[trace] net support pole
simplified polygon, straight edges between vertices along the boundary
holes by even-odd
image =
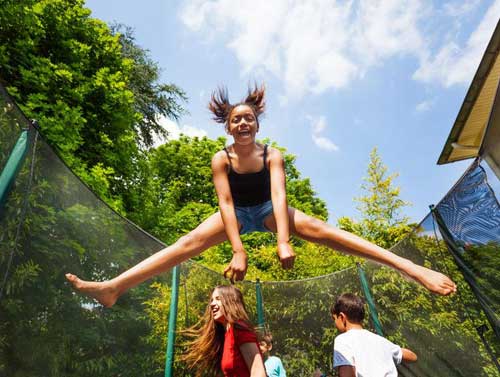
[[[5,202],[8,196],[9,190],[17,175],[22,165],[27,153],[28,149],[28,130],[24,130],[20,135],[15,145],[12,150],[8,159],[0,175],[0,209]]]
[[[258,328],[263,329],[265,325],[265,320],[264,316],[263,303],[261,286],[260,279],[257,278],[256,281],[256,304],[258,323]]]
[[[383,333],[382,326],[378,317],[378,313],[376,309],[374,301],[370,291],[367,279],[364,270],[359,262],[357,262],[357,268],[359,277],[365,298],[369,307],[370,311],[370,315],[374,326],[376,331],[380,336],[384,336]]]
[[[174,350],[176,329],[177,318],[178,304],[179,286],[180,276],[180,265],[178,265],[173,268],[172,273],[172,284],[170,306],[169,318],[168,327],[168,333],[166,353],[165,377],[173,377]]]

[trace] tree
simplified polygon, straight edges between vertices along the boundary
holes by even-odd
[[[208,216],[218,210],[218,204],[212,180],[210,161],[215,152],[221,150],[226,143],[224,137],[216,140],[182,137],[147,152],[147,159],[140,182],[130,194],[136,199],[135,210],[130,212],[132,218],[152,234],[169,243],[175,242],[179,237],[193,229]],[[299,284],[289,286],[295,293],[293,300],[284,299],[283,293],[266,298],[266,309],[274,322],[281,313],[283,317],[283,328],[273,328],[289,338],[289,343],[283,342],[283,347],[290,351],[298,376],[312,361],[307,358],[314,352],[314,361],[321,359],[327,364],[329,352],[322,352],[331,348],[331,330],[328,338],[323,340],[322,348],[317,347],[322,340],[316,329],[313,343],[309,336],[312,330],[307,328],[301,330],[299,337],[297,333],[290,335],[289,325],[295,321],[312,322],[318,312],[327,313],[331,300],[323,294],[333,286],[340,290],[350,284],[342,279],[332,278],[327,285],[324,281],[312,282],[301,288]],[[292,280],[322,275],[354,265],[352,257],[336,253],[326,247],[309,243],[296,239],[291,240],[298,255],[294,270],[282,270],[276,252],[276,237],[269,233],[256,233],[242,236],[242,240],[249,255],[249,268],[245,279],[252,280],[259,278],[263,281],[276,280]],[[187,271],[181,274],[181,290],[178,321],[179,328],[183,328],[197,321],[206,304],[206,295],[215,285],[224,283],[221,272],[231,259],[232,255],[231,245],[226,242],[204,252],[196,258],[197,264],[182,265]],[[295,165],[295,157],[284,149],[270,143],[280,149],[286,162],[287,197],[290,204],[309,214],[327,220],[326,204],[315,193],[309,180],[302,177]],[[169,285],[159,284],[154,286],[159,295],[145,302],[154,328],[148,341],[159,351],[155,354],[155,365],[161,367],[164,361],[164,345],[170,289]],[[245,294],[247,307],[252,311],[255,307],[253,286],[247,283],[241,287],[248,290]],[[191,372],[183,370],[183,365],[178,364],[174,375],[189,376]],[[318,298],[317,305],[303,305],[305,295],[311,300]],[[180,341],[176,352],[182,353]]]
[[[72,294],[63,274],[68,271],[99,280],[108,279],[160,248],[161,244],[151,239],[113,212],[84,186],[54,154],[44,141],[39,138],[17,177],[7,201],[0,211],[0,268],[2,275],[0,310],[0,375],[19,376],[47,375],[58,376],[118,375],[123,376],[152,376],[150,358],[153,351],[143,340],[149,332],[149,323],[144,315],[141,303],[151,296],[152,291],[146,285],[132,291],[112,310],[106,311],[83,296]],[[14,115],[0,118],[0,127],[17,120],[26,126],[22,117]],[[0,96],[0,107],[4,111],[16,113],[16,107],[7,107]]]
[[[190,138],[183,136],[178,140],[173,140],[159,147],[148,151],[140,171],[139,178],[135,185],[131,185],[126,195],[130,204],[128,211],[129,218],[154,235],[168,244],[175,242],[178,238],[192,230],[210,215],[218,211],[218,202],[212,180],[211,166],[210,162],[213,155],[224,147],[226,140],[222,138],[211,140],[207,138]],[[256,233],[242,236],[249,258],[248,279],[296,279],[320,275],[334,271],[352,263],[351,257],[334,253],[326,247],[309,244],[299,239],[291,240],[299,256],[294,270],[282,270],[276,252],[276,236],[269,233]],[[286,164],[287,194],[289,204],[309,214],[327,220],[326,204],[313,192],[309,179],[303,179],[295,164],[295,157],[284,149],[271,144],[282,151]],[[228,242],[205,252],[194,259],[217,271],[222,271],[232,258],[232,250]]]
[[[354,199],[360,203],[358,207],[362,217],[361,221],[357,222],[352,219],[345,217],[339,218],[338,223],[339,227],[356,234],[384,248],[389,248],[402,239],[412,230],[414,224],[409,224],[409,219],[405,216],[401,216],[401,209],[410,204],[400,198],[400,188],[393,186],[393,180],[398,176],[397,172],[387,176],[387,168],[383,163],[375,147],[370,154],[370,160],[367,171],[367,177],[364,178],[364,184],[361,186],[365,193],[364,196]]]
[[[151,297],[152,292],[146,284],[129,293],[115,309],[106,312],[84,298],[73,296],[64,280],[64,271],[80,273],[90,278],[105,279],[115,275],[146,255],[158,250],[159,245],[117,216],[86,190],[74,176],[68,172],[43,141],[38,140],[32,170],[27,162],[19,175],[8,202],[1,211],[0,264],[2,279],[6,278],[5,293],[0,303],[0,375],[26,375],[79,376],[99,375],[142,376],[159,375],[150,368],[152,351],[144,341],[150,325],[143,312],[141,303]],[[97,195],[123,214],[129,206],[128,188],[135,184],[145,163],[144,150],[161,131],[156,116],[175,118],[181,114],[185,95],[176,85],[158,83],[159,68],[136,43],[130,33],[113,32],[103,21],[92,18],[83,0],[2,0],[0,10],[0,80],[28,117],[36,119],[45,138],[64,160]],[[2,139],[15,140],[15,132],[9,131],[25,125],[22,115],[4,116],[9,107],[3,106],[0,121]],[[5,148],[0,155],[4,160],[9,148]],[[26,193],[30,180],[30,194]]]
[[[395,343],[412,348],[419,356],[420,361],[410,368],[417,376],[439,371],[440,375],[447,375],[445,371],[454,375],[456,370],[469,375],[488,375],[491,370],[485,350],[481,349],[475,357],[480,361],[475,365],[471,365],[470,360],[456,357],[457,350],[468,348],[474,343],[476,348],[480,343],[475,330],[473,321],[466,311],[476,310],[475,300],[449,254],[444,243],[432,236],[432,219],[428,218],[418,227],[414,224],[410,224],[407,217],[400,215],[402,208],[408,204],[400,198],[400,190],[392,184],[397,174],[387,175],[387,169],[374,147],[371,153],[366,177],[362,186],[365,195],[357,199],[362,218],[358,222],[346,217],[339,219],[339,226],[343,229],[354,233],[419,264],[436,270],[445,271],[457,284],[462,297],[449,299],[435,296],[425,289],[405,280],[395,271],[362,261],[370,281],[370,288],[386,336]],[[452,338],[455,347],[449,346]]]
[[[138,175],[138,162],[142,158],[141,147],[150,145],[155,135],[164,133],[156,118],[161,115],[176,119],[183,111],[180,103],[185,100],[184,92],[174,85],[158,84],[159,68],[148,56],[147,52],[136,45],[130,30],[121,35],[117,27],[114,32],[104,22],[90,17],[90,10],[84,7],[84,0],[4,0],[0,14],[0,68],[2,75],[0,79],[28,117],[37,119],[41,130],[52,146],[56,147],[67,164],[100,196],[114,208],[124,213],[127,203],[123,203],[122,195]]]
[[[128,85],[129,89],[134,93],[134,108],[142,117],[138,119],[135,126],[139,136],[141,144],[146,147],[151,147],[153,144],[153,138],[155,135],[166,138],[169,135],[159,122],[161,116],[177,120],[185,111],[179,102],[187,99],[184,92],[180,88],[174,84],[167,84],[159,83],[159,79],[160,69],[157,63],[150,58],[147,51],[137,45],[131,28],[121,24],[116,24],[111,27],[112,34],[119,36],[119,41],[122,46],[122,57],[132,60],[134,64],[131,69]]]

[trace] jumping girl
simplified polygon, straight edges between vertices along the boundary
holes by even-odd
[[[288,269],[293,267],[295,255],[289,241],[291,235],[350,254],[362,257],[393,268],[437,294],[446,295],[456,291],[456,286],[447,276],[414,263],[355,235],[339,229],[288,206],[286,196],[284,160],[279,150],[256,142],[256,135],[259,131],[259,118],[265,110],[264,87],[249,89],[246,100],[235,104],[229,102],[227,90],[219,89],[213,93],[209,105],[216,122],[224,124],[227,133],[233,137],[234,143],[215,154],[212,160],[213,179],[219,203],[220,211],[207,218],[196,228],[171,245],[159,251],[113,279],[102,282],[83,281],[73,274],[66,274],[67,279],[71,282],[76,290],[94,298],[106,307],[112,306],[121,294],[142,282],[165,271],[213,246],[229,240],[233,251],[232,259],[223,274],[232,281],[243,280],[247,270],[247,255],[239,235],[256,231],[277,233],[277,253],[283,268]]]

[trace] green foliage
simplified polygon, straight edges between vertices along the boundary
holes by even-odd
[[[129,187],[126,197],[128,217],[152,234],[170,244],[197,226],[206,218],[218,210],[218,203],[212,179],[211,160],[214,154],[225,146],[226,140],[222,138],[211,140],[207,138],[189,138],[184,136],[177,140],[173,140],[155,149],[149,150],[142,162],[140,177],[136,184]],[[352,262],[352,258],[338,255],[325,247],[309,245],[299,240],[293,240],[294,246],[299,256],[295,269],[287,271],[281,269],[276,253],[276,239],[274,235],[256,233],[242,236],[249,256],[249,269],[247,278],[275,279],[295,279],[312,276],[333,271]],[[325,203],[314,195],[309,179],[302,179],[294,163],[296,158],[281,147],[286,162],[287,194],[290,205],[294,205],[303,211],[314,216],[325,219],[327,215]],[[232,257],[230,244],[226,243],[205,252],[195,260],[218,271],[222,271]],[[318,259],[322,259],[322,263],[317,263]]]
[[[112,207],[170,245],[218,209],[210,169],[210,159],[227,141],[183,137],[150,150],[155,136],[167,136],[159,123],[160,115],[176,119],[183,113],[184,92],[173,84],[158,83],[159,68],[135,42],[130,30],[122,26],[110,27],[91,17],[82,0],[3,0],[0,12],[0,78],[28,116],[38,119],[43,134],[80,178]],[[62,275],[69,270],[90,279],[107,280],[162,247],[128,223],[110,213],[107,207],[86,191],[42,143],[38,143],[32,175],[25,165],[1,215],[0,262],[3,274],[12,256],[12,264],[0,310],[0,374],[16,376],[88,376],[92,375],[153,376],[162,375],[170,288],[164,281],[140,286],[121,298],[114,309],[105,310],[83,296],[73,295]],[[360,293],[352,258],[293,238],[292,242],[298,256],[294,270],[281,270],[275,251],[276,240],[273,234],[254,234],[243,237],[250,262],[247,279],[262,279],[267,322],[279,342],[276,348],[291,375],[305,375],[319,366],[328,371],[334,332],[327,311],[337,293],[348,290]],[[483,348],[473,364],[468,357],[457,358],[457,350],[468,354],[478,347],[474,318],[485,319],[451,259],[443,256],[443,245],[424,232],[407,238],[393,251],[423,265],[448,271],[464,293],[459,299],[435,297],[387,269],[367,267],[379,314],[390,339],[411,348],[418,343],[421,360],[434,360],[420,366],[427,375],[450,360],[462,375],[491,375],[495,372]],[[362,219],[358,222],[348,218],[339,219],[339,226],[387,248],[402,240],[413,227],[400,212],[407,203],[399,199],[399,191],[374,148],[363,187],[367,194],[359,199]],[[178,321],[182,329],[199,320],[211,288],[223,282],[221,275],[207,270],[205,266],[220,272],[232,257],[230,245],[225,243],[204,252],[196,261],[183,266]],[[314,216],[327,221],[326,205],[314,192],[308,179],[300,176],[294,156],[281,149],[286,162],[288,204]],[[0,163],[6,161],[23,119],[6,103],[0,113]],[[254,284],[241,283],[250,313],[255,316]],[[491,244],[471,249],[467,255],[473,262],[493,253]],[[498,276],[492,267],[478,282],[494,291]],[[176,375],[189,376],[182,363],[175,363]],[[183,349],[181,336],[178,351]]]
[[[155,135],[166,135],[159,123],[159,116],[176,118],[184,112],[180,104],[185,98],[183,91],[173,84],[158,83],[160,69],[149,57],[147,52],[135,44],[133,36],[128,28],[121,33],[122,27],[109,28],[104,22],[90,17],[90,10],[84,7],[84,0],[3,0],[0,15],[0,41],[2,82],[28,117],[36,119],[44,135],[59,152],[66,162],[86,183],[115,209],[123,213],[128,204],[121,198],[139,174],[142,146],[150,146]]]
[[[0,263],[3,280],[9,260],[13,260],[1,301],[0,374],[12,376],[80,376],[99,375],[148,376],[151,351],[143,340],[149,332],[149,322],[141,310],[141,303],[151,297],[152,292],[141,287],[123,298],[115,309],[105,311],[86,297],[72,294],[70,288],[65,282],[64,273],[70,271],[95,280],[109,279],[157,248],[140,241],[140,233],[131,229],[116,215],[110,217],[110,209],[89,193],[83,186],[61,163],[57,163],[48,149],[39,141],[32,176],[30,164],[25,165],[1,214],[2,236],[0,240]],[[26,196],[27,184],[30,183],[30,193]]]
[[[487,304],[493,312],[493,321],[498,320],[498,316],[500,303],[500,277],[496,266],[500,266],[500,245],[494,241],[483,245],[466,245],[465,251],[462,255],[463,261],[473,272],[475,278],[473,283],[479,291],[486,293],[489,299]],[[484,335],[487,341],[493,349],[495,355],[500,355],[500,344],[495,333],[491,328],[491,324],[488,325]],[[476,328],[480,324],[487,324],[486,320],[483,313],[476,305],[472,295],[469,295],[472,309],[472,315],[476,319],[475,324]]]
[[[28,197],[29,170],[23,169],[5,207],[1,211],[0,261],[2,278],[11,257],[12,262],[0,309],[2,319],[0,327],[0,374],[14,376],[82,376],[97,375],[146,376],[155,375],[150,368],[152,351],[143,340],[149,331],[149,321],[141,310],[141,303],[151,297],[152,291],[141,287],[122,299],[115,310],[104,311],[87,299],[72,295],[64,279],[64,273],[70,271],[97,280],[109,278],[159,248],[157,244],[139,235],[131,236],[135,228],[125,225],[91,194],[57,161],[49,150],[39,140],[36,151],[33,180]],[[136,182],[144,165],[144,147],[150,145],[155,135],[162,134],[156,116],[178,117],[183,111],[184,92],[174,85],[158,83],[159,68],[135,42],[130,31],[123,34],[111,29],[102,21],[92,18],[83,0],[3,0],[0,9],[0,79],[28,117],[37,119],[44,136],[79,177],[113,208],[124,215],[129,207],[127,189]],[[4,163],[24,121],[10,104],[2,103],[0,114],[0,163]]]
[[[364,184],[362,185],[365,195],[356,199],[361,204],[357,207],[361,214],[361,220],[358,222],[350,218],[344,217],[339,218],[338,225],[342,229],[358,235],[384,248],[388,249],[409,234],[416,224],[409,224],[409,220],[406,216],[400,217],[400,213],[403,207],[410,204],[400,199],[400,188],[393,186],[393,180],[397,177],[397,173],[387,176],[387,168],[383,163],[375,147],[370,154],[370,160],[367,171],[367,177],[364,178]]]
[[[137,113],[142,115],[137,121],[135,126],[139,133],[141,144],[150,148],[153,144],[153,134],[165,137],[169,137],[167,131],[160,125],[159,120],[161,115],[177,119],[184,113],[184,110],[178,101],[187,99],[184,93],[178,86],[171,84],[162,84],[158,83],[160,70],[156,62],[152,61],[145,50],[136,45],[134,36],[131,28],[121,24],[119,25],[113,25],[111,29],[113,34],[119,36],[122,47],[122,53],[124,57],[129,59],[134,63],[131,68],[128,85],[134,94],[134,106]]]
[[[405,280],[391,269],[375,267],[362,261],[371,279],[370,286],[384,331],[390,340],[417,352],[420,361],[411,369],[418,375],[425,374],[429,371],[446,370],[451,365],[443,365],[443,361],[453,360],[453,368],[469,375],[489,375],[491,368],[486,352],[481,347],[480,355],[481,361],[473,367],[467,359],[456,357],[457,349],[461,350],[478,347],[481,343],[477,336],[473,317],[485,317],[477,309],[477,302],[455,265],[444,244],[425,234],[429,226],[426,222],[418,228],[413,224],[408,224],[408,218],[399,215],[401,210],[408,203],[399,198],[400,190],[392,185],[396,174],[387,175],[387,169],[374,147],[371,153],[365,182],[362,186],[366,195],[356,199],[360,202],[361,221],[356,221],[346,217],[340,218],[338,222],[340,228],[356,234],[419,264],[440,271],[445,271],[457,283],[461,297],[444,298],[433,295],[423,288]],[[472,317],[467,314],[471,309],[474,313]],[[450,347],[450,339],[453,339],[454,347]]]
[[[369,195],[357,199],[360,203],[359,209],[363,214],[365,219],[375,224],[371,227],[377,227],[392,226],[407,222],[407,217],[399,218],[400,209],[409,203],[399,198],[400,192],[399,187],[392,187],[393,179],[399,175],[394,173],[386,177],[387,168],[382,162],[375,147],[370,154],[370,162],[368,166],[368,176],[364,178],[365,183],[362,187]]]
[[[491,376],[493,366],[476,332],[476,325],[486,321],[478,306],[477,301],[456,266],[444,243],[425,233],[429,231],[427,222],[422,228],[417,229],[414,233],[398,244],[393,251],[420,264],[438,271],[445,271],[457,284],[458,294],[448,297],[442,297],[432,294],[425,289],[407,281],[390,269],[366,266],[371,277],[371,288],[385,333],[391,341],[414,350],[419,355],[419,363],[415,364],[412,369],[418,376],[430,370],[448,371],[449,374],[440,371],[440,375],[455,375],[458,371],[467,375]],[[479,349],[473,364],[466,357],[456,357],[465,349]]]

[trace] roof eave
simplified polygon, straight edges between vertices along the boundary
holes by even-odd
[[[450,160],[450,156],[453,151],[453,143],[457,142],[474,105],[489,74],[494,64],[500,49],[500,20],[499,20],[481,61],[466,95],[456,119],[437,162],[439,165],[471,158],[476,157],[478,153],[472,153],[467,156]],[[479,150],[481,146],[477,146]]]

